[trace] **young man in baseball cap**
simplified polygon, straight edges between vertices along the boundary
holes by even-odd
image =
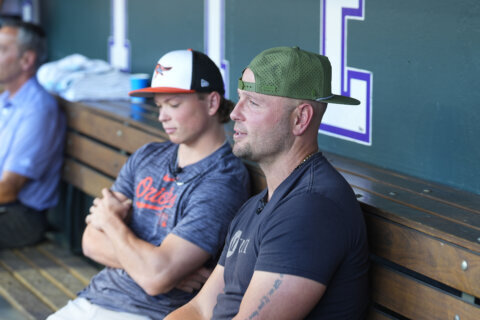
[[[295,48],[280,47],[267,50],[255,57],[243,73],[238,86],[239,100],[231,115],[235,123],[234,145],[233,152],[237,156],[258,162],[266,177],[267,189],[250,199],[240,210],[232,222],[219,263],[198,295],[188,304],[169,315],[166,319],[273,319],[277,320],[310,319],[361,319],[365,318],[368,302],[368,256],[366,231],[362,213],[350,186],[318,150],[317,133],[327,103],[358,104],[359,100],[333,94],[331,90],[331,66],[327,57]]]
[[[102,190],[103,197],[95,199],[86,220],[87,225],[83,238],[83,250],[85,255],[106,266],[76,298],[48,319],[163,319],[166,314],[190,300],[209,274],[202,266],[210,265],[223,244],[228,225],[236,211],[248,196],[249,182],[248,173],[240,160],[234,156],[225,136],[223,123],[227,121],[233,104],[224,98],[224,88],[221,74],[215,64],[203,53],[190,50],[180,50],[170,52],[161,57],[154,70],[151,87],[130,92],[132,96],[152,97],[159,108],[159,119],[171,141],[162,143],[149,143],[134,153],[123,167],[111,190]]]

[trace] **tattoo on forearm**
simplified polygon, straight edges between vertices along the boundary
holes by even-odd
[[[284,276],[283,274],[279,274],[279,278],[275,280],[271,289],[261,298],[258,306],[256,310],[247,318],[244,319],[246,320],[250,320],[254,319],[260,315],[260,311],[269,303],[270,303],[270,299],[275,293],[281,285],[283,280],[282,280]]]

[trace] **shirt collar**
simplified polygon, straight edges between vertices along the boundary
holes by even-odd
[[[9,99],[12,106],[13,105],[19,105],[18,101],[19,102],[20,102],[24,101],[24,94],[29,91],[30,88],[37,85],[38,82],[35,75],[34,75],[22,85],[20,89],[17,91],[13,97]],[[8,93],[7,95],[7,101],[8,99]]]
[[[9,93],[8,91],[4,91],[4,92],[0,94],[0,110],[4,108],[7,104],[9,101],[8,97]]]

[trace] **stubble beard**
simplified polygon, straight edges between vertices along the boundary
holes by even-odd
[[[232,149],[233,154],[237,157],[241,159],[252,161],[256,161],[254,160],[253,159],[253,154],[250,145],[241,146],[240,147],[238,143],[234,143],[234,145]]]
[[[235,143],[232,149],[233,154],[238,158],[259,163],[264,162],[268,162],[272,159],[277,157],[285,148],[285,141],[281,140],[279,141],[275,141],[268,141],[256,142],[261,144],[254,149],[252,145],[248,143],[244,145],[240,145],[237,143]]]

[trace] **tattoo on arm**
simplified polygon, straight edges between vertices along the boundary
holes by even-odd
[[[283,280],[282,280],[284,276],[283,274],[279,274],[279,278],[275,280],[271,289],[261,298],[258,306],[256,310],[247,318],[244,320],[250,320],[254,319],[260,315],[260,311],[269,303],[270,303],[270,299],[275,293],[281,285]]]

